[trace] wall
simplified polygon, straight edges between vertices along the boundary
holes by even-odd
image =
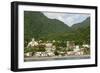
[[[11,54],[10,49],[10,44],[11,46],[10,41],[10,28],[11,30],[10,23],[11,20],[10,16],[11,18],[10,11],[10,2],[14,0],[0,0],[0,73],[11,73],[10,69],[9,71],[10,67],[10,52]],[[100,4],[99,6],[100,1],[99,0],[23,0],[25,1],[29,1],[40,2],[51,3],[55,3],[70,4],[74,4],[85,5],[89,5],[98,6],[99,8],[98,7],[99,11],[98,9],[99,12],[98,13],[100,12]],[[98,73],[99,71],[100,66],[96,67],[86,68],[82,68],[66,69],[55,70],[51,70],[47,71],[49,70],[41,71],[34,71],[37,73],[52,73],[50,72],[55,73],[55,72],[58,73],[62,73],[60,72],[67,73],[65,72],[70,73],[81,73],[79,72],[83,73],[92,72]],[[100,14],[98,14],[98,19],[100,18],[100,16],[99,18]],[[100,32],[98,36],[99,37],[100,37]],[[99,48],[98,53],[100,50]],[[100,25],[97,26],[100,27]],[[100,29],[97,30],[100,31]],[[100,53],[98,54],[99,56],[100,54]],[[98,24],[100,23],[99,21]],[[15,0],[17,1],[19,0]],[[20,0],[22,1],[24,1],[22,0]],[[100,40],[100,39],[97,39],[99,40]],[[32,73],[31,71],[30,73]],[[100,61],[100,58],[99,59]]]

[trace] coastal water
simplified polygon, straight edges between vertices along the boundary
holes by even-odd
[[[60,60],[71,60],[84,59],[90,59],[90,55],[84,55],[80,56],[62,56],[58,57],[60,56],[48,57],[28,57],[24,58],[25,63],[26,62],[33,61],[47,61]]]

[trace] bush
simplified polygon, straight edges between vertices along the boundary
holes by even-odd
[[[89,48],[85,48],[84,51],[85,56],[86,55],[90,54],[90,49]]]
[[[57,57],[59,54],[56,50],[54,53]]]
[[[31,48],[25,48],[24,51],[25,53],[29,52],[33,52],[33,49]]]

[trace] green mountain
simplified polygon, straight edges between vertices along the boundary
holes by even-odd
[[[49,19],[41,13],[40,12],[36,12],[26,11],[24,13],[24,30],[25,34],[24,32],[25,38],[25,40],[30,40],[30,38],[35,37],[33,38],[40,39],[43,37],[47,36],[48,34],[51,35],[49,34],[54,34],[68,32],[70,31],[70,29],[67,25],[60,21],[55,19]]]
[[[75,35],[76,39],[75,37],[76,41],[80,42],[80,41],[90,44],[90,17],[87,18],[87,19],[80,23],[76,24],[75,24],[70,28],[73,29],[74,33],[75,31]]]
[[[68,27],[67,25],[60,21],[56,19],[50,19],[43,15],[44,14],[40,12],[24,11],[24,40],[28,42],[34,37],[36,40],[41,40],[39,39],[46,40],[65,40],[74,41],[77,43],[75,44],[80,44],[84,42],[85,41],[86,43],[90,43],[90,18],[88,18],[82,22],[77,24],[75,24],[71,27]]]
[[[87,18],[87,19],[80,23],[79,23],[72,25],[71,29],[72,28],[73,29],[84,28],[90,26],[90,17]]]

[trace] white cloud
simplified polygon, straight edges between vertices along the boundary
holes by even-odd
[[[57,19],[63,22],[69,26],[72,26],[74,24],[79,23],[83,21],[88,17],[89,17],[89,14],[83,14],[69,13],[61,13],[47,12],[42,12],[45,16],[51,19]]]

